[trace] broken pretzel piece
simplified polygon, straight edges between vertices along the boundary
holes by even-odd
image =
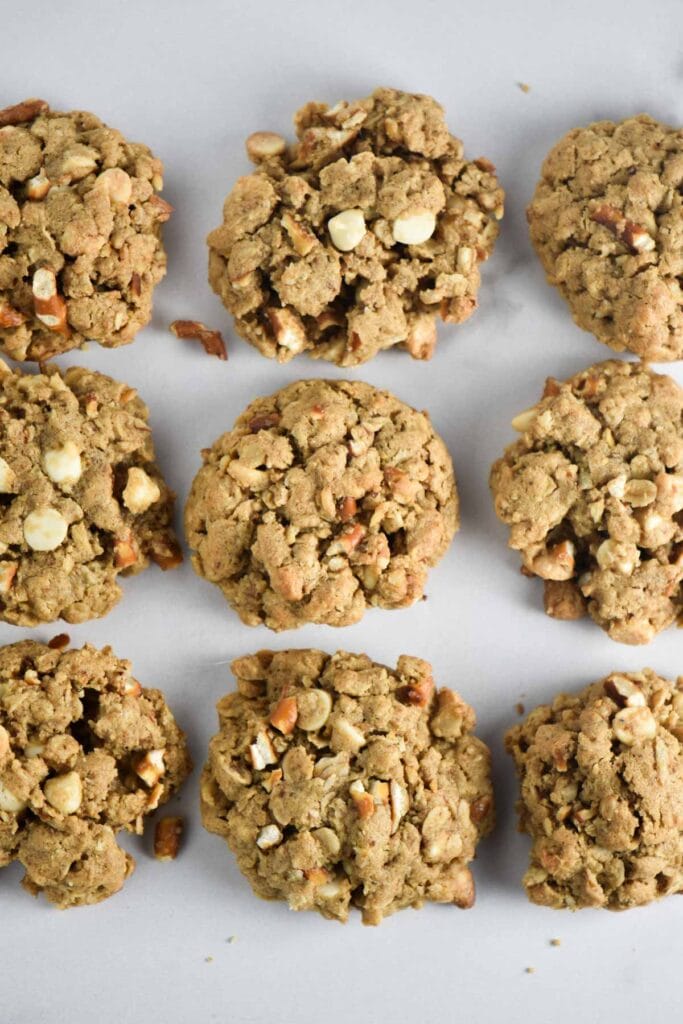
[[[225,362],[228,358],[225,343],[220,332],[209,328],[201,322],[190,320],[174,320],[170,326],[170,330],[177,338],[185,340],[196,340],[200,342],[207,354],[213,355]]]
[[[179,851],[180,842],[184,828],[184,820],[180,817],[169,816],[161,819],[156,823],[154,839],[154,855],[157,860],[168,861],[176,859]]]
[[[590,216],[591,220],[607,228],[616,238],[630,249],[634,254],[638,254],[654,250],[656,245],[655,241],[645,228],[626,218],[624,214],[616,208],[608,204],[604,204],[594,209]]]

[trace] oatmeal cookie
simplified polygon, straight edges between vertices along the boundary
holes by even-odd
[[[533,839],[530,866],[523,881],[531,902],[558,908],[602,907],[616,911],[644,904],[671,893],[683,893],[683,679],[673,683],[648,670],[639,673],[613,674],[574,695],[559,694],[551,705],[538,706],[523,723],[510,729],[505,742],[515,761],[521,782],[521,799],[518,804],[520,828]]]
[[[116,833],[122,830],[142,834],[145,816],[167,801],[189,773],[191,765],[184,738],[159,690],[143,688],[131,674],[130,662],[116,658],[109,647],[99,650],[87,644],[79,650],[63,650],[31,640],[0,648],[0,867],[19,860],[25,871],[23,886],[35,896],[41,892],[59,908],[96,903],[118,891],[135,866],[133,858],[117,845]]]
[[[435,433],[427,415],[413,410],[388,393],[361,382],[311,380],[293,383],[273,395],[255,400],[239,418],[234,427],[203,452],[204,463],[193,483],[185,513],[186,532],[197,574],[216,584],[247,625],[265,624],[275,630],[294,628],[308,622],[342,626],[359,621],[368,606],[399,608],[421,599],[428,572],[443,556],[458,526],[458,500],[452,462],[443,441]]]
[[[14,359],[42,360],[94,340],[109,348],[129,343],[150,320],[153,288],[165,274],[166,258],[160,239],[161,226],[173,209],[155,193],[163,187],[162,165],[143,144],[131,143],[92,114],[80,111],[65,113],[53,112],[43,100],[30,100],[0,111],[0,347]]]
[[[134,389],[101,374],[76,367],[62,372],[47,365],[40,374],[13,373],[0,360],[0,619],[25,627],[62,618],[73,623],[107,614],[122,595],[116,576],[139,572],[153,560],[164,569],[177,565],[183,558],[171,524],[174,498],[156,466],[147,408]]]
[[[683,358],[683,130],[660,124],[645,114],[617,123],[603,121],[570,131],[547,156],[528,214],[531,237],[550,283],[556,285],[568,303],[577,324],[617,351],[630,350],[646,360],[667,361]]]
[[[613,639],[630,644],[646,643],[679,616],[683,602],[683,521],[683,393],[672,378],[654,373],[640,364],[612,360],[594,366],[562,383],[549,377],[541,402],[512,420],[521,436],[492,467],[491,485],[498,517],[510,527],[510,546],[522,553],[523,573],[545,579],[547,614],[563,619],[578,618],[585,609]]]
[[[465,160],[461,141],[448,133],[442,108],[433,98],[382,88],[363,100],[335,104],[307,103],[295,116],[297,142],[289,147],[282,136],[259,131],[247,139],[247,152],[259,170],[238,180],[224,204],[223,224],[209,235],[209,283],[235,318],[237,332],[266,356],[286,362],[301,351],[346,367],[362,364],[381,350],[399,345],[417,359],[430,359],[435,347],[437,314],[448,323],[462,323],[476,310],[480,263],[492,254],[505,197],[489,159]]]
[[[231,666],[239,689],[218,701],[219,732],[211,741],[200,788],[204,826],[225,839],[256,894],[265,899],[285,899],[294,910],[316,910],[328,918],[346,922],[351,904],[360,907],[364,924],[374,925],[396,910],[433,901],[469,908],[474,904],[474,881],[468,866],[480,838],[492,830],[494,812],[488,747],[474,735],[475,717],[473,710],[452,689],[435,690],[431,666],[423,660],[402,655],[395,670],[371,661],[367,656],[340,652],[332,656],[311,649],[259,653],[236,660]]]

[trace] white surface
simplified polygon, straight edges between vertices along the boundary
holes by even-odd
[[[1,106],[38,94],[58,109],[85,108],[153,148],[166,164],[166,197],[178,210],[165,231],[170,273],[156,293],[154,322],[131,347],[107,353],[95,346],[62,362],[83,362],[137,386],[151,407],[159,459],[182,504],[199,462],[199,450],[230,426],[247,401],[305,375],[343,376],[338,369],[303,359],[278,367],[233,336],[228,316],[207,286],[204,234],[219,222],[222,199],[237,176],[249,170],[241,140],[255,128],[289,132],[293,110],[309,99],[356,98],[380,83],[433,94],[446,106],[450,125],[472,158],[484,153],[496,163],[509,199],[499,246],[484,273],[481,308],[467,325],[441,329],[436,357],[424,366],[397,352],[383,355],[354,374],[430,411],[456,462],[463,508],[463,528],[428,586],[429,601],[403,612],[370,612],[363,623],[342,631],[312,627],[279,636],[241,626],[216,589],[195,577],[189,565],[165,575],[154,569],[126,583],[124,601],[104,620],[68,629],[74,642],[112,643],[144,683],[162,686],[188,735],[198,766],[215,725],[214,702],[232,685],[226,662],[265,645],[360,649],[391,664],[403,651],[432,660],[438,683],[456,686],[478,711],[480,733],[493,749],[500,823],[475,864],[478,901],[469,913],[438,906],[397,914],[377,929],[363,929],[355,918],[346,928],[255,899],[222,842],[199,826],[196,772],[180,801],[190,822],[182,855],[174,864],[155,864],[144,845],[131,839],[139,866],[122,893],[99,907],[60,913],[20,891],[16,865],[0,875],[0,1018],[4,1024],[228,1022],[232,1024],[461,1021],[469,1022],[661,1021],[680,1018],[681,905],[676,899],[622,915],[586,911],[573,915],[530,906],[520,887],[528,843],[514,831],[514,776],[500,739],[520,698],[530,707],[562,688],[576,688],[611,670],[652,666],[662,673],[681,673],[681,634],[671,629],[645,650],[616,645],[591,623],[557,623],[542,615],[540,585],[523,579],[490,504],[488,466],[512,438],[510,416],[536,401],[546,374],[564,376],[608,355],[608,351],[573,325],[565,306],[545,283],[528,241],[524,213],[545,151],[570,127],[601,117],[619,118],[642,110],[680,124],[683,62],[677,41],[681,10],[677,2],[508,2],[263,0],[259,3],[116,0],[108,5],[34,0],[30,6],[2,3]],[[231,361],[221,364],[165,330],[173,317],[195,317],[225,329]],[[2,625],[0,642],[55,635],[60,626],[29,632]]]

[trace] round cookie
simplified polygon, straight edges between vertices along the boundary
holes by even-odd
[[[529,869],[523,879],[530,901],[555,908],[601,907],[619,911],[650,902],[667,894],[683,892],[683,681],[671,682],[656,675],[651,669],[639,673],[613,674],[574,695],[560,694],[551,704],[536,708],[525,721],[507,732],[506,747],[514,757],[521,783],[521,799],[518,804],[520,829],[529,834],[533,842]]]
[[[637,363],[609,361],[591,367],[562,383],[549,377],[540,403],[512,420],[521,436],[492,467],[491,485],[498,517],[510,527],[509,546],[521,552],[524,573],[544,580],[546,613],[561,619],[579,618],[585,611],[614,639],[629,644],[646,643],[678,617],[683,605],[681,542],[683,538],[683,393],[673,379],[655,373]]]
[[[138,573],[152,560],[165,569],[179,564],[183,557],[172,528],[173,496],[157,468],[146,406],[134,389],[101,374],[76,367],[61,371],[47,365],[40,374],[13,373],[0,361],[0,619],[25,627],[61,618],[74,623],[107,614],[122,595],[116,576]]]
[[[630,350],[646,360],[667,361],[683,358],[683,192],[683,131],[660,123],[643,114],[618,123],[603,121],[570,131],[547,155],[528,214],[531,238],[551,284],[555,284],[568,303],[577,324],[617,351]]]
[[[94,340],[109,348],[127,344],[151,318],[153,288],[165,274],[166,258],[160,239],[161,226],[173,209],[155,193],[163,187],[162,165],[144,145],[129,142],[117,131],[109,128],[92,114],[80,111],[65,113],[53,112],[43,100],[30,100],[0,111],[0,347],[14,359],[42,360]]]
[[[24,887],[35,896],[43,892],[49,901],[61,908],[97,903],[118,891],[136,863],[116,842],[116,833],[122,830],[142,834],[145,816],[169,799],[192,769],[185,742],[160,690],[143,688],[131,674],[130,662],[116,658],[109,647],[99,650],[87,644],[79,650],[63,650],[33,641],[25,641],[0,648],[0,868],[16,860],[25,868]]]
[[[193,483],[185,512],[186,533],[197,574],[216,584],[247,625],[265,624],[275,630],[294,628],[308,622],[342,626],[359,621],[368,606],[399,608],[421,599],[428,572],[443,556],[459,524],[456,484],[449,453],[425,414],[417,412],[388,393],[361,382],[311,380],[293,383],[272,396],[256,399],[238,419],[234,427],[203,452],[204,463]]]
[[[492,254],[505,197],[489,159],[465,160],[461,141],[448,133],[442,107],[431,97],[382,88],[363,100],[335,104],[307,103],[294,117],[298,141],[289,147],[282,136],[259,131],[247,139],[247,152],[259,171],[239,179],[224,204],[222,225],[209,235],[209,283],[235,318],[236,331],[265,355],[285,363],[301,351],[346,367],[363,363],[384,349],[399,345],[417,359],[430,359],[436,344],[436,316],[449,323],[462,323],[476,310],[480,263]]]
[[[471,908],[476,893],[469,866],[480,838],[493,828],[493,798],[488,747],[474,735],[475,713],[454,691],[444,688],[436,692],[429,663],[403,655],[394,670],[371,661],[367,656],[340,652],[332,656],[311,649],[259,653],[233,662],[238,690],[218,701],[219,732],[211,741],[200,786],[204,827],[225,839],[258,897],[286,900],[294,910],[315,910],[328,918],[346,921],[352,904],[361,909],[364,924],[374,925],[396,910],[433,901]]]

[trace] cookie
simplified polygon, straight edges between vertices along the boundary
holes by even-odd
[[[239,659],[231,665],[239,689],[218,701],[219,733],[211,740],[200,786],[204,827],[225,839],[258,897],[286,900],[294,910],[316,910],[327,918],[346,921],[352,904],[361,910],[363,923],[374,926],[393,911],[431,901],[467,908],[474,904],[474,882],[469,866],[480,838],[492,829],[494,812],[488,747],[473,734],[475,714],[458,694],[448,688],[436,691],[429,663],[402,655],[395,670],[373,662],[365,655],[338,652],[332,656],[311,649],[260,653]]]
[[[163,568],[172,568],[183,558],[172,528],[173,496],[156,465],[147,408],[134,389],[98,373],[77,367],[61,371],[47,365],[40,374],[13,373],[0,362],[0,619],[25,627],[61,618],[74,623],[107,614],[122,595],[116,576],[138,573],[152,560]]]
[[[430,97],[383,88],[362,100],[335,104],[307,103],[294,117],[297,141],[289,147],[282,136],[260,131],[247,138],[247,153],[259,170],[240,179],[224,203],[223,224],[209,235],[209,283],[234,317],[237,332],[263,354],[284,363],[302,351],[345,367],[362,364],[387,347],[399,346],[418,359],[429,359],[435,349],[437,316],[449,323],[462,323],[474,313],[480,281],[479,264],[492,253],[503,211],[504,194],[489,159],[465,160],[461,141],[448,133],[442,107]]]
[[[667,361],[683,358],[683,193],[683,130],[664,125],[643,114],[618,123],[603,121],[570,131],[548,154],[528,214],[531,238],[549,280],[567,301],[577,324],[617,351],[630,350],[646,360]]]
[[[616,911],[645,904],[668,894],[683,892],[683,679],[673,683],[646,669],[642,673],[613,674],[575,694],[559,694],[551,704],[536,708],[527,719],[507,732],[506,747],[513,756],[521,782],[521,799],[518,805],[520,828],[532,838],[531,860],[523,882],[531,902],[557,908],[601,907]]]
[[[186,534],[197,574],[216,584],[247,625],[265,624],[274,630],[293,629],[307,622],[343,626],[359,621],[368,606],[399,608],[421,599],[429,570],[443,556],[459,524],[456,484],[449,453],[425,414],[415,411],[387,392],[359,382],[311,380],[293,383],[271,396],[255,400],[239,418],[233,428],[202,453],[204,462],[192,485],[185,512]]]
[[[143,688],[131,674],[130,662],[116,658],[109,647],[99,650],[87,644],[79,650],[62,650],[34,641],[24,641],[0,648],[0,868],[16,860],[26,870],[22,885],[35,896],[42,892],[50,902],[61,908],[97,903],[118,891],[134,868],[134,859],[117,844],[116,835],[121,830],[142,834],[145,817],[170,798],[192,768],[184,738],[159,690]]]
[[[640,364],[613,360],[596,365],[563,382],[548,378],[541,402],[512,420],[521,436],[492,467],[491,485],[498,517],[510,527],[509,546],[521,552],[524,574],[544,579],[546,612],[557,618],[577,618],[586,610],[613,639],[630,644],[646,643],[678,617],[683,604],[683,526],[680,514],[683,509],[683,393],[672,378],[654,373]]]
[[[53,112],[43,100],[30,100],[0,111],[0,349],[17,360],[43,360],[94,340],[108,348],[128,344],[151,317],[153,288],[165,275],[166,259],[160,236],[161,226],[173,209],[155,193],[163,187],[162,165],[143,144],[131,143],[92,114],[80,111],[65,113]]]

